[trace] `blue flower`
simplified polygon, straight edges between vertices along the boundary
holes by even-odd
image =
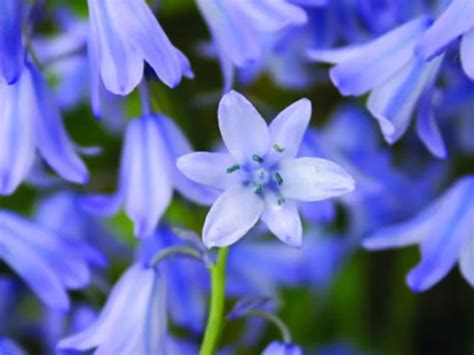
[[[127,127],[123,146],[118,190],[116,194],[112,196],[96,195],[86,196],[81,203],[88,210],[96,214],[109,215],[117,212],[121,205],[125,204],[125,211],[135,224],[135,235],[141,238],[149,237],[153,232],[171,200],[174,187],[186,197],[197,203],[210,204],[214,201],[216,193],[188,179],[179,172],[175,164],[177,157],[193,151],[186,138],[172,120],[165,116],[157,114],[150,114],[131,121]]]
[[[344,96],[359,96],[370,92],[367,104],[367,108],[377,120],[386,141],[391,145],[399,140],[406,131],[414,113],[418,112],[417,128],[418,134],[427,147],[434,155],[443,158],[447,156],[443,141],[431,111],[431,103],[436,78],[442,59],[441,55],[430,62],[426,62],[415,54],[415,47],[422,34],[428,29],[432,22],[431,18],[423,16],[398,27],[384,35],[368,43],[356,46],[339,49],[311,51],[309,55],[312,59],[338,64],[330,70],[331,80]]]
[[[128,268],[112,290],[104,307],[97,319],[91,326],[76,334],[63,339],[58,344],[59,349],[73,349],[85,351],[97,347],[97,353],[110,354],[137,354],[148,355],[165,353],[167,325],[166,318],[166,301],[165,297],[166,289],[164,279],[159,271],[154,268],[144,266],[140,263],[136,263]]]
[[[88,173],[84,164],[76,153],[74,146],[71,142],[62,124],[59,110],[49,92],[43,77],[31,63],[27,63],[19,79],[12,85],[0,84],[0,120],[1,124],[0,139],[2,146],[0,153],[0,194],[7,195],[12,193],[28,174],[35,156],[35,147],[39,150],[40,154],[53,169],[64,178],[74,183],[85,183],[88,179]]]
[[[285,0],[237,1],[213,0],[197,0],[198,7],[210,30],[223,71],[225,92],[229,90],[231,86],[233,66],[243,67],[260,59],[265,51],[262,39],[262,34],[274,34],[290,25],[300,25],[306,22],[307,18],[305,11]]]
[[[219,125],[222,136],[229,153],[195,152],[179,158],[177,162],[178,168],[191,179],[199,183],[224,191],[212,206],[205,220],[203,231],[204,244],[208,247],[217,246],[221,247],[232,244],[245,235],[261,218],[268,227],[279,239],[292,246],[302,246],[302,226],[295,201],[318,201],[341,195],[352,191],[355,185],[354,181],[346,171],[338,165],[330,161],[316,158],[295,158],[304,133],[309,123],[311,112],[311,104],[307,99],[303,99],[289,106],[277,116],[269,127],[249,101],[235,91],[231,91],[221,99],[218,112]]]
[[[289,343],[285,343],[278,341],[274,341],[268,345],[264,350],[262,354],[263,355],[303,355],[303,353],[300,347],[294,344]]]
[[[449,6],[435,22],[432,27],[425,32],[418,41],[416,50],[425,60],[430,60],[446,50],[448,45],[461,36],[460,51],[460,57],[462,66],[466,74],[474,81],[474,2],[470,0],[453,0]]]
[[[474,286],[474,237],[473,233],[474,209],[474,176],[470,175],[459,180],[437,200],[411,220],[383,229],[366,239],[363,243],[364,247],[370,250],[401,247],[412,244],[420,244],[422,261],[407,275],[407,282],[411,289],[417,292],[427,290],[442,279],[452,268],[458,260],[462,274],[471,286]]]
[[[102,1],[88,0],[90,14],[89,18],[90,34],[88,46],[91,74],[91,83],[92,103],[94,111],[98,116],[100,109],[100,86],[102,81],[106,89],[117,95],[127,95],[137,86],[143,77],[144,61],[148,62],[162,82],[171,88],[178,85],[183,75],[191,78],[193,74],[187,59],[178,49],[174,47],[157,21],[152,12],[144,0],[128,0],[120,1],[108,0]]]
[[[65,289],[76,289],[85,287],[89,282],[91,276],[88,264],[94,260],[94,256],[89,245],[82,242],[70,240],[40,225],[31,222],[11,212],[0,211],[0,257],[5,262],[15,271],[19,274],[37,295],[47,306],[60,309],[69,309],[69,300]]]
[[[3,78],[0,78],[0,83],[4,80],[9,84],[14,83],[19,77],[24,66],[25,56],[24,49],[22,43],[22,23],[23,11],[25,8],[23,0],[0,0],[0,7],[1,8],[0,15],[0,73]]]

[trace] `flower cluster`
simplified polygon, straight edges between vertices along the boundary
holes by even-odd
[[[366,251],[420,245],[421,262],[406,275],[407,288],[415,293],[429,290],[444,279],[457,263],[468,286],[474,287],[474,0],[397,1],[337,0],[199,0],[192,1],[90,0],[75,3],[19,0],[0,0],[0,354],[87,352],[134,355],[260,353],[267,355],[315,353],[360,353],[340,333],[336,339],[326,339],[326,331],[308,340],[303,336],[315,316],[341,318],[347,294],[363,303],[374,294],[362,289],[371,277],[358,258],[377,258]],[[315,313],[305,299],[322,301]],[[362,318],[359,313],[347,312],[348,319]],[[322,314],[321,307],[338,310]],[[333,308],[325,300],[335,298]]]

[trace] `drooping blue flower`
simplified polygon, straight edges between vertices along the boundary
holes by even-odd
[[[0,195],[7,195],[12,193],[28,174],[35,156],[35,147],[51,167],[64,178],[75,183],[85,183],[88,179],[87,168],[76,153],[74,145],[70,140],[62,124],[59,110],[55,103],[54,98],[50,95],[46,82],[38,70],[31,63],[27,63],[19,79],[13,85],[0,84],[0,139],[2,146],[0,153]]]
[[[449,44],[456,40],[457,38],[461,38],[460,45],[460,54],[461,64],[467,76],[474,80],[474,3],[470,0],[453,0],[447,8],[431,27],[422,35],[417,44],[416,51],[426,60],[431,60],[446,50]]]
[[[262,354],[263,355],[303,355],[303,353],[301,349],[298,345],[290,343],[286,343],[278,341],[273,341],[265,348]]]
[[[23,0],[1,0],[0,3],[0,58],[0,82],[5,81],[9,84],[14,83],[19,77],[23,68],[25,60],[25,55],[22,40],[22,21],[24,9],[25,8]]]
[[[284,242],[293,246],[302,246],[302,226],[297,207],[296,201],[312,201],[323,200],[350,192],[354,189],[355,183],[351,176],[340,166],[328,160],[308,157],[296,158],[301,140],[310,120],[311,106],[309,100],[303,99],[289,106],[277,116],[269,127],[250,102],[237,92],[231,91],[221,99],[218,112],[219,125],[222,136],[229,153],[194,152],[179,158],[177,164],[179,169],[191,179],[197,182],[223,191],[211,208],[206,218],[203,229],[203,239],[206,247],[231,245],[244,236],[261,218],[271,231]]]
[[[265,34],[275,34],[279,31],[291,25],[300,25],[306,22],[307,18],[304,10],[286,0],[236,1],[222,0],[198,0],[197,5],[209,28],[223,71],[225,92],[231,89],[232,81],[233,67],[243,67],[260,59],[264,52],[264,42],[261,37]]]
[[[141,238],[149,237],[153,232],[171,200],[173,189],[177,190],[187,198],[197,203],[204,204],[211,204],[214,200],[217,193],[190,180],[178,171],[175,164],[176,158],[193,150],[186,138],[175,123],[167,117],[159,114],[149,114],[133,120],[128,125],[126,130],[122,153],[118,192],[112,196],[102,195],[96,195],[86,196],[82,202],[83,206],[91,212],[103,215],[109,215],[117,212],[121,205],[125,205],[125,211],[135,224],[135,235]]]
[[[413,291],[420,292],[428,289],[445,277],[455,264],[459,261],[461,273],[471,286],[474,286],[474,237],[473,233],[474,223],[474,176],[470,175],[459,180],[437,200],[411,220],[382,229],[366,239],[363,243],[365,248],[372,250],[401,247],[412,244],[419,244],[421,252],[421,262],[407,275],[407,283]]]
[[[127,95],[137,86],[143,77],[144,60],[150,65],[160,80],[170,87],[176,87],[184,76],[191,78],[193,74],[189,63],[184,54],[174,47],[157,21],[153,13],[144,0],[128,0],[120,1],[108,0],[102,1],[88,0],[90,33],[88,44],[88,51],[91,74],[91,93],[93,110],[97,116],[100,112],[100,87],[102,81],[106,89],[117,95]]]
[[[69,301],[66,290],[83,288],[89,283],[90,275],[89,263],[93,263],[96,255],[92,247],[83,242],[70,240],[40,225],[29,221],[11,212],[5,211],[0,211],[0,258],[19,274],[42,301],[46,305],[52,308],[63,309],[69,308]]]
[[[102,311],[95,322],[89,327],[78,333],[63,339],[58,343],[58,349],[74,349],[83,351],[96,348],[96,353],[103,354],[137,354],[146,355],[165,354],[167,326],[166,313],[167,309],[165,296],[166,290],[164,279],[159,270],[152,267],[147,267],[140,263],[135,263],[127,269],[112,290]]]
[[[370,92],[367,104],[368,109],[378,122],[385,139],[389,144],[393,144],[400,139],[409,126],[412,116],[417,112],[417,131],[420,138],[434,155],[442,158],[447,156],[445,146],[431,111],[431,102],[438,71],[442,60],[442,55],[427,63],[414,52],[417,42],[432,23],[432,19],[424,15],[400,26],[378,38],[368,43],[352,47],[330,50],[311,51],[309,55],[312,59],[337,64],[330,71],[330,77],[334,84],[344,96],[359,96]]]

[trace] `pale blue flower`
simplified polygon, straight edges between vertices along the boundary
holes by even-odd
[[[83,206],[91,212],[102,215],[115,214],[123,204],[128,215],[133,221],[135,228],[135,235],[141,238],[148,237],[153,233],[161,217],[170,203],[174,188],[187,198],[197,203],[204,204],[211,204],[216,196],[216,192],[209,188],[204,187],[190,180],[178,171],[175,164],[177,157],[192,151],[190,144],[177,125],[168,117],[158,114],[149,114],[133,120],[128,124],[125,135],[122,152],[118,191],[113,196],[93,195],[85,197],[82,202]]]
[[[447,8],[435,22],[432,27],[425,32],[418,41],[416,51],[425,59],[430,60],[446,50],[449,44],[460,38],[460,54],[461,64],[466,74],[474,81],[474,2],[471,0],[453,0]]]
[[[65,289],[77,289],[85,287],[89,282],[91,275],[88,263],[94,263],[96,251],[86,243],[65,238],[61,234],[29,221],[11,212],[5,211],[0,211],[0,258],[19,274],[43,302],[50,307],[60,309],[69,309],[69,300]]]
[[[264,350],[262,354],[263,355],[303,355],[303,352],[299,346],[291,343],[285,343],[278,341],[274,341],[268,345]]]
[[[341,195],[352,191],[355,186],[354,180],[342,167],[328,160],[308,157],[296,158],[301,140],[310,120],[311,106],[309,100],[303,99],[289,106],[278,115],[269,126],[255,109],[250,102],[237,92],[231,91],[221,99],[218,112],[219,126],[228,153],[195,152],[179,158],[177,164],[179,169],[192,180],[223,191],[211,208],[204,223],[203,234],[204,243],[207,247],[231,245],[245,235],[261,218],[274,235],[291,246],[302,246],[302,226],[297,207],[296,201],[318,201]]]
[[[157,269],[144,266],[140,263],[135,263],[127,269],[112,290],[102,311],[95,322],[89,327],[78,333],[63,339],[58,343],[58,349],[74,349],[83,351],[96,348],[96,354],[129,354],[152,355],[165,354],[167,325],[166,320],[166,300],[165,296],[166,290],[164,279]]]
[[[128,95],[142,80],[145,61],[151,66],[160,80],[170,87],[176,87],[181,80],[182,76],[191,77],[193,76],[188,59],[178,49],[174,47],[157,21],[153,13],[144,0],[124,0],[120,1],[108,0],[88,0],[89,12],[89,32],[88,51],[91,74],[91,93],[93,110],[97,116],[100,111],[100,89],[102,81],[106,89],[117,95]]]
[[[22,21],[25,5],[23,0],[0,0],[0,83],[5,80],[9,85],[16,81],[19,77],[23,68],[25,60],[25,55],[22,43]]]
[[[13,85],[0,84],[0,139],[2,146],[0,153],[0,195],[7,195],[12,193],[28,174],[34,160],[36,148],[49,165],[60,175],[71,182],[84,183],[88,180],[88,173],[86,167],[78,155],[63,126],[59,110],[48,90],[47,84],[39,71],[31,63],[27,63],[20,77]]]
[[[408,128],[414,114],[418,112],[417,127],[418,135],[430,151],[435,155],[442,158],[446,157],[446,150],[441,136],[431,111],[431,102],[436,78],[442,59],[441,55],[430,62],[426,62],[414,53],[417,42],[432,23],[432,19],[424,15],[400,26],[378,38],[365,44],[345,48],[330,50],[311,51],[309,55],[314,60],[324,61],[337,64],[330,72],[330,77],[334,84],[344,96],[359,96],[370,92],[367,104],[368,109],[378,122],[385,139],[389,144],[393,144],[401,138]]]
[[[474,287],[474,176],[470,175],[459,180],[437,200],[411,220],[383,229],[366,239],[363,243],[365,248],[372,250],[401,247],[412,244],[419,244],[421,251],[421,262],[407,275],[407,283],[413,291],[420,292],[428,289],[445,277],[459,260],[460,271],[470,285]]]

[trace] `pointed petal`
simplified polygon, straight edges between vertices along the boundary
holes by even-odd
[[[31,86],[26,75],[22,75],[16,83],[11,85],[0,84],[0,142],[2,142],[2,149],[0,149],[0,195],[7,195],[13,193],[17,187],[25,178],[30,170],[33,162],[35,150],[30,105],[25,105],[24,102],[31,102],[34,96]]]
[[[169,87],[174,87],[178,85],[184,73],[183,68],[186,70],[187,75],[191,74],[189,63],[184,55],[177,50],[172,44],[159,24],[145,1],[141,0],[128,0],[130,1],[111,2],[109,8],[111,17],[120,21],[120,27],[116,27],[121,33],[123,38],[133,45],[133,47],[151,66],[159,78]]]
[[[258,155],[263,157],[267,152],[269,147],[270,139],[268,128],[266,123],[250,102],[240,94],[235,91],[232,91],[223,96],[219,104],[218,113],[219,126],[223,140],[231,155],[240,163],[245,163],[251,160],[253,155]]]
[[[42,76],[33,65],[28,63],[24,73],[29,75],[29,79],[35,91],[34,101],[31,103],[33,124],[36,142],[38,149],[43,157],[54,170],[64,178],[72,182],[79,183],[85,183],[88,179],[88,173],[85,165],[76,153],[72,144],[62,124],[59,110],[52,97]]]
[[[466,33],[462,38],[460,48],[460,54],[462,67],[467,76],[474,81],[474,28]],[[474,8],[473,11],[474,14]]]
[[[262,199],[249,188],[242,186],[237,186],[231,188],[223,193],[212,206],[206,217],[203,229],[203,240],[205,245],[209,248],[216,246],[221,247],[231,245],[244,236],[257,222],[264,209],[264,203]]]
[[[98,57],[100,68],[100,73],[105,87],[114,94],[121,95],[128,95],[138,84],[143,76],[144,61],[142,56],[133,48],[133,44],[124,36],[121,30],[123,18],[119,18],[115,16],[114,9],[118,4],[107,1],[100,1],[88,0],[90,22],[94,24],[90,29],[90,36],[96,37],[89,43],[93,44],[97,43]],[[127,17],[134,16],[132,11]],[[89,55],[95,55],[92,51]]]
[[[433,220],[431,235],[421,242],[421,249],[422,259],[418,265],[410,271],[407,277],[407,282],[412,289],[417,292],[423,291],[431,287],[446,275],[456,263],[460,254],[462,247],[466,240],[472,236],[472,222],[474,219],[474,211],[471,207],[474,202],[474,179],[471,175],[458,181],[440,198],[441,206],[435,220]]]
[[[228,169],[235,165],[235,161],[229,154],[225,153],[195,152],[180,157],[177,161],[177,167],[182,173],[190,179],[198,183],[221,190],[224,190],[233,185],[240,183],[241,179],[241,172],[238,170],[231,172],[227,172]]]
[[[302,247],[302,224],[295,201],[288,200],[281,204],[277,202],[278,198],[271,194],[270,197],[266,199],[266,208],[261,217],[263,221],[274,235],[278,237],[281,241],[293,247]]]
[[[421,97],[419,105],[419,110],[417,120],[417,131],[418,135],[425,145],[430,151],[432,154],[439,158],[447,158],[447,152],[443,138],[434,117],[432,109],[432,97],[434,89],[433,88],[429,88],[424,91]]]
[[[19,77],[24,66],[25,56],[22,41],[22,18],[24,7],[23,1],[17,0],[2,0],[2,11],[0,11],[0,28],[2,29],[0,32],[0,65],[1,73],[8,84],[14,83]]]
[[[136,235],[141,238],[150,236],[153,232],[172,197],[172,186],[168,169],[167,152],[160,135],[159,128],[153,116],[143,116],[130,122],[127,128],[124,144],[121,166],[121,190],[125,198],[125,210],[134,223]]]
[[[342,195],[353,191],[355,187],[355,183],[352,177],[340,166],[328,160],[316,158],[298,158],[281,161],[278,170],[284,182],[280,185],[280,191],[283,197],[303,201],[318,201]]]
[[[101,117],[101,107],[100,92],[102,87],[100,67],[100,51],[99,49],[100,43],[98,35],[98,29],[96,25],[96,21],[92,14],[89,17],[89,29],[87,43],[87,51],[89,66],[89,77],[90,87],[91,105],[92,111],[95,117]]]
[[[474,3],[470,0],[454,0],[436,21],[422,36],[418,42],[416,49],[417,53],[421,55],[426,60],[428,60],[439,54],[452,41],[469,30],[474,26]]]
[[[91,195],[87,195],[80,198],[78,202],[83,209],[88,212],[100,216],[110,216],[118,212],[120,208],[123,198],[119,193],[112,195],[101,195],[97,194]]]
[[[271,140],[270,145],[272,146],[270,155],[270,159],[273,161],[296,157],[302,140],[311,118],[311,102],[305,98],[294,103],[278,114],[270,124],[269,129]]]
[[[474,237],[472,236],[466,240],[462,247],[459,263],[462,274],[468,283],[474,288]]]
[[[365,93],[383,83],[399,71],[413,56],[413,51],[418,37],[422,32],[428,28],[431,23],[431,19],[427,17],[420,17],[403,25],[362,47],[362,50],[358,51],[356,55],[348,60],[337,65],[330,72],[330,76],[333,82],[338,88],[343,95],[360,95]]]
[[[428,63],[416,57],[388,81],[373,90],[369,97],[367,107],[371,113],[378,121],[383,134],[386,141],[391,144],[395,142],[406,132],[419,100],[424,90],[434,79],[439,69],[443,57],[439,57]]]

